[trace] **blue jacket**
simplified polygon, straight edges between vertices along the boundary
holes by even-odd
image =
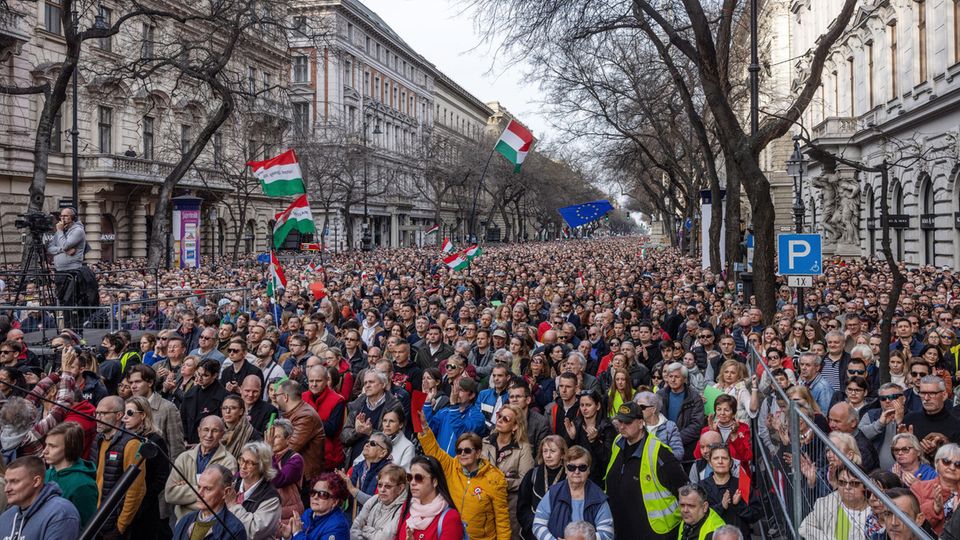
[[[247,536],[243,523],[224,507],[219,514],[220,519],[215,522],[209,534],[204,540],[246,540]],[[191,527],[199,515],[199,511],[194,511],[184,515],[177,523],[172,540],[189,540],[191,535]],[[221,524],[221,520],[226,524],[226,528]]]
[[[327,514],[322,516],[314,516],[312,509],[307,509],[302,516],[303,529],[292,537],[292,540],[350,540],[350,524],[342,510],[337,508]]]
[[[473,432],[482,437],[486,434],[485,421],[478,402],[475,402],[462,411],[459,405],[451,405],[434,413],[429,402],[424,407],[424,413],[431,429],[435,434],[439,446],[451,456],[455,456],[456,442],[460,435],[467,432]]]
[[[486,428],[489,430],[493,429],[493,418],[498,398],[501,400],[501,405],[509,404],[509,390],[506,389],[498,396],[495,389],[492,387],[483,390],[480,392],[476,401],[479,405],[484,417]]]
[[[829,412],[832,403],[834,391],[832,386],[819,373],[816,378],[807,386],[810,391],[813,398],[819,406],[822,412]]]
[[[674,422],[668,420],[656,427],[655,435],[662,443],[667,445],[678,460],[683,461],[684,455],[684,448],[678,427]]]
[[[13,505],[0,515],[0,538],[20,538],[32,540],[56,540],[78,538],[80,534],[80,517],[73,504],[61,496],[61,491],[57,483],[46,483],[33,503],[25,509]]]
[[[591,481],[586,481],[582,512],[582,516],[574,516],[572,500],[568,482],[566,480],[553,485],[541,500],[537,507],[533,525],[533,531],[537,540],[553,540],[563,537],[565,528],[570,522],[583,520],[594,526],[599,540],[612,540],[614,536],[613,519],[606,495],[601,488]]]

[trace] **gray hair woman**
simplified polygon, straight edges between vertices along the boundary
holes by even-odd
[[[352,524],[350,538],[360,540],[392,540],[396,535],[396,529],[407,498],[407,473],[400,465],[388,464],[382,468],[378,476],[377,491],[376,496],[371,498],[363,507]]]
[[[350,476],[341,470],[337,472],[345,482],[350,493],[356,500],[355,510],[357,510],[376,494],[377,478],[380,471],[391,462],[390,456],[393,448],[392,439],[381,431],[372,433],[363,447],[361,460],[355,461]]]
[[[278,472],[272,482],[280,497],[282,510],[282,520],[286,521],[295,516],[300,516],[304,510],[303,503],[300,494],[304,470],[304,462],[302,456],[290,447],[290,438],[293,433],[293,425],[288,419],[277,419],[266,435],[266,439],[271,446],[273,466]]]
[[[915,435],[911,433],[898,433],[891,439],[890,450],[896,462],[891,469],[893,473],[898,475],[905,486],[909,487],[918,480],[928,480],[937,477],[937,471],[926,462],[922,445]]]
[[[634,402],[642,408],[645,423],[648,433],[652,434],[669,447],[678,460],[683,460],[684,450],[679,430],[676,424],[668,419],[661,413],[662,407],[662,401],[659,396],[648,391],[643,391],[634,396]]]
[[[273,453],[270,446],[263,442],[258,441],[245,444],[241,450],[238,462],[238,477],[226,492],[225,501],[230,511],[243,523],[248,539],[255,540],[267,540],[275,537],[281,519],[281,504],[279,495],[270,481],[277,475],[272,463]]]

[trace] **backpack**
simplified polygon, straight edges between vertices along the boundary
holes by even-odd
[[[442,537],[442,525],[446,515],[450,511],[451,507],[446,508],[440,516],[438,524],[437,532],[437,536],[438,540]],[[469,540],[469,536],[466,529],[466,524],[461,519],[461,523],[463,532],[462,539],[465,540]]]

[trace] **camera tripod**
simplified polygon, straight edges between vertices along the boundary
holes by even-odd
[[[37,231],[27,231],[24,235],[24,250],[22,266],[22,272],[17,281],[12,304],[18,306],[24,294],[28,283],[33,282],[37,285],[37,296],[36,301],[42,306],[53,306],[58,305],[58,298],[46,256],[46,252],[42,233]]]

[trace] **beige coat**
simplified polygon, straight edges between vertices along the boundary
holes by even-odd
[[[198,502],[195,494],[175,470],[171,470],[164,489],[166,502],[174,506],[175,515],[178,520],[188,513],[194,510],[193,505]],[[183,453],[175,459],[175,468],[180,470],[193,489],[197,489],[197,455],[199,451],[199,445],[190,450]],[[224,446],[220,445],[216,450],[210,462],[212,464],[221,464],[236,474],[237,466],[235,458],[228,452]]]

